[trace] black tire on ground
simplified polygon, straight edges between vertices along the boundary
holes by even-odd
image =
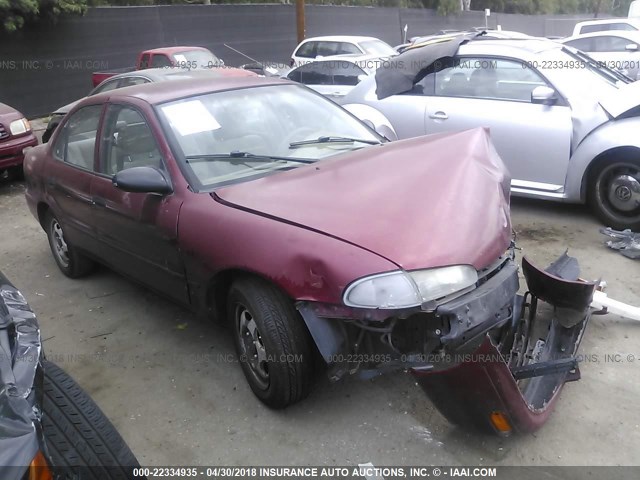
[[[61,271],[67,276],[71,278],[77,278],[88,275],[93,269],[95,265],[93,261],[82,254],[65,238],[64,232],[62,227],[55,216],[51,212],[47,212],[44,222],[44,227],[47,234],[53,257]],[[61,252],[60,240],[66,249],[66,254]]]
[[[253,392],[263,403],[272,408],[284,408],[305,398],[309,393],[313,377],[313,369],[314,361],[312,340],[303,320],[295,308],[292,301],[276,287],[260,279],[247,277],[235,281],[230,290],[228,300],[228,310],[233,331],[234,341],[244,373]],[[261,349],[263,361],[253,367],[251,361],[258,349]],[[256,333],[252,336],[251,331]]]
[[[132,469],[140,466],[136,458],[115,428],[93,401],[66,372],[52,362],[44,361],[44,385],[42,425],[46,444],[56,472],[62,474],[60,478],[107,479],[134,479]]]
[[[634,231],[640,231],[640,190],[640,159],[620,159],[598,165],[590,176],[588,186],[588,200],[595,215],[607,226],[621,230],[629,228]]]

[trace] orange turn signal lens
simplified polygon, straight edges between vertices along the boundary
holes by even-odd
[[[503,413],[499,411],[493,411],[490,416],[490,421],[494,428],[500,433],[505,435],[511,433],[512,429],[509,421],[507,416]]]
[[[52,480],[53,478],[51,471],[43,454],[39,451],[34,458],[29,466],[29,480]]]

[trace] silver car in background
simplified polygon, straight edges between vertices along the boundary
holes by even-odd
[[[402,92],[380,99],[376,93],[377,82],[385,67],[361,83],[340,101],[352,113],[401,139],[427,134],[465,130],[479,126],[489,128],[495,147],[510,171],[514,195],[577,203],[589,202],[602,221],[615,228],[640,229],[640,83],[633,83],[620,73],[599,66],[596,61],[584,53],[549,40],[537,39],[507,40],[475,39],[462,44],[449,62],[433,61],[414,77],[408,90],[403,82]],[[409,51],[394,58],[392,69],[406,68],[402,60],[416,54]]]
[[[640,32],[636,31],[601,31],[566,38],[558,41],[564,44],[583,51],[609,68],[617,70],[628,76],[633,80],[637,80],[640,72]]]

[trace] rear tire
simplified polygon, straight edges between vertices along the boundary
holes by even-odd
[[[49,211],[45,218],[44,225],[48,238],[51,250],[55,261],[62,273],[71,278],[77,278],[85,276],[91,272],[95,266],[94,262],[78,252],[76,248],[66,239],[63,228],[56,217]]]
[[[242,368],[252,391],[263,403],[272,408],[284,408],[303,399],[308,395],[313,376],[313,357],[312,340],[304,322],[295,308],[291,300],[273,285],[257,278],[243,278],[233,283],[228,296],[228,310],[234,334],[234,340]]]
[[[53,470],[61,474],[61,478],[106,479],[135,479],[132,469],[139,466],[138,461],[115,428],[93,401],[66,372],[52,362],[43,361],[44,385],[42,425],[46,444],[53,463]]]
[[[598,218],[607,226],[620,230],[629,228],[634,231],[640,231],[640,159],[619,159],[598,166],[590,177],[588,197],[591,207]]]

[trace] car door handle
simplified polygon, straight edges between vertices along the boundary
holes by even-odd
[[[438,111],[428,116],[432,119],[445,120],[449,118],[447,114],[445,112],[441,111]]]
[[[106,207],[106,201],[104,198],[96,196],[93,196],[91,200],[92,205],[103,207]]]
[[[56,179],[49,177],[46,182],[48,187],[56,187],[57,185]]]

